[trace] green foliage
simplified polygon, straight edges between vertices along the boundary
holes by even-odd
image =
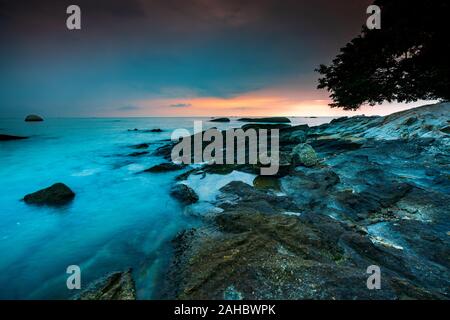
[[[346,110],[355,110],[364,104],[376,105],[386,101],[410,102],[422,99],[428,100],[433,99],[450,100],[450,32],[449,27],[450,1],[446,0],[411,1],[405,0],[377,0],[373,3],[381,8],[381,29],[370,30],[364,25],[361,34],[344,46],[329,66],[321,65],[317,70],[322,76],[319,80],[318,88],[328,90],[333,101],[329,106],[342,108]]]

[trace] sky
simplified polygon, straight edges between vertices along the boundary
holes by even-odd
[[[368,16],[365,10],[372,0],[251,0],[247,1],[227,0],[69,0],[48,1],[0,0],[0,117],[21,117],[32,112],[47,117],[203,116],[331,116],[361,114],[387,114],[421,104],[406,105],[393,103],[375,107],[365,106],[355,112],[329,108],[328,91],[316,89],[318,76],[314,70],[321,64],[329,64],[340,48],[359,33]],[[68,30],[66,26],[66,8],[73,3],[81,8],[81,30]]]

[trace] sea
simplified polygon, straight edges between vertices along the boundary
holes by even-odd
[[[202,222],[168,194],[179,172],[145,173],[141,171],[165,161],[162,157],[154,156],[152,152],[169,141],[173,130],[183,128],[193,132],[194,121],[202,121],[204,129],[215,127],[222,129],[240,127],[243,123],[234,118],[228,123],[209,122],[210,117],[188,118],[48,118],[42,122],[30,123],[18,118],[0,118],[0,134],[27,136],[29,139],[0,142],[0,299],[69,299],[78,292],[67,288],[68,266],[75,265],[80,267],[82,288],[111,272],[132,268],[138,299],[161,299],[165,274],[170,266],[172,254],[171,240],[181,230],[196,226]],[[72,202],[62,207],[54,207],[27,205],[22,200],[25,195],[49,186],[57,182],[63,182],[77,194]],[[240,179],[234,172],[228,179],[211,178],[196,182],[201,201],[207,202],[212,200],[214,190],[231,179]],[[296,117],[291,119],[292,125],[305,124],[312,126],[330,122],[331,117]],[[148,154],[137,157],[129,156],[133,152],[140,151],[132,147],[142,143],[149,143]],[[144,130],[160,128],[163,132],[149,132]]]

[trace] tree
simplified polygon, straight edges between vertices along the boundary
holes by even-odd
[[[424,0],[420,1],[400,0],[375,0],[374,4],[381,8],[381,29],[370,30],[364,25],[360,35],[353,39],[341,49],[339,53],[329,66],[321,65],[317,70],[322,76],[319,80],[318,88],[328,90],[333,101],[330,106],[354,111],[364,104],[376,105],[386,101],[411,102],[421,99],[428,100],[432,99],[445,100],[450,100],[450,32],[448,16],[450,12],[450,0]]]

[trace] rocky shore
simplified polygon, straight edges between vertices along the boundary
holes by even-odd
[[[170,153],[174,143],[167,141],[153,153],[168,161],[143,171],[149,174],[180,170],[170,193],[185,209],[184,214],[190,214],[202,220],[198,227],[183,230],[172,240],[173,256],[164,279],[160,297],[170,299],[390,299],[450,299],[450,222],[448,209],[450,201],[450,103],[443,103],[411,109],[384,117],[344,117],[316,127],[304,125],[292,126],[281,123],[244,123],[243,128],[280,129],[280,170],[276,176],[260,176],[260,164],[223,165],[197,164],[189,167],[170,162]],[[74,299],[136,299],[132,274],[129,270],[110,274],[92,284]],[[367,288],[368,267],[379,266],[381,274],[381,290]],[[147,149],[149,144],[138,144],[133,149]]]
[[[280,127],[280,157],[282,161],[281,173],[276,177],[256,176],[260,170],[250,165],[204,166],[190,170],[180,176],[177,183],[189,185],[190,176],[206,177],[212,174],[227,174],[238,171],[255,174],[253,185],[240,181],[232,181],[221,188],[215,198],[205,207],[192,204],[204,221],[202,226],[179,233],[173,241],[174,257],[166,278],[165,297],[181,299],[448,299],[450,295],[450,222],[448,209],[450,201],[450,104],[442,103],[409,110],[384,117],[356,117],[335,119],[330,123],[315,127],[302,126]],[[381,270],[381,290],[369,290],[366,285],[367,267],[377,265]],[[159,152],[164,155],[170,147],[163,147]]]

